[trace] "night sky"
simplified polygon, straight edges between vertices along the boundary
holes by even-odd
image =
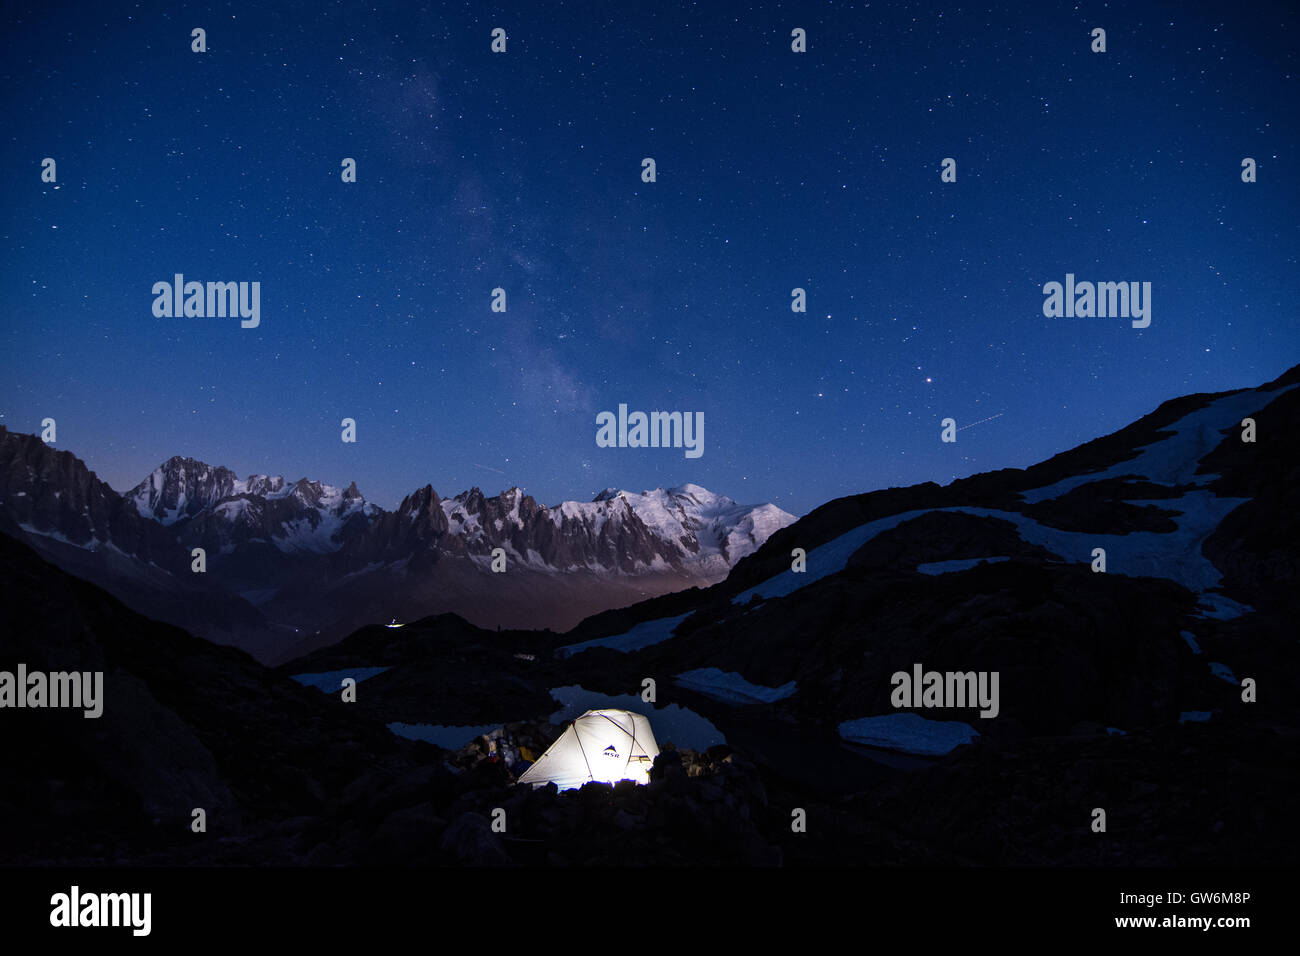
[[[1122,426],[1178,394],[1259,385],[1300,360],[1296,51],[1300,16],[1280,5],[1153,3],[968,5],[940,12],[937,4],[474,3],[134,4],[7,4],[0,50],[0,244],[0,424],[28,433],[55,417],[59,442],[121,491],[176,453],[234,469],[357,486],[384,508],[428,482],[446,497],[476,484],[490,494],[516,484],[544,503],[693,482],[745,502],[772,501],[799,515],[839,495],[1032,463]],[[688,460],[681,449],[597,449],[595,414],[618,408],[704,412],[704,457]],[[242,330],[238,318],[154,318],[152,285],[180,271],[188,280],[261,282],[261,326]],[[1124,318],[1044,318],[1042,285],[1077,280],[1152,282],[1152,326],[1138,331]],[[940,442],[940,419],[954,417],[958,443]],[[342,418],[357,419],[357,444],[340,441]],[[191,28],[207,30],[207,53],[191,53]],[[808,313],[791,312],[792,288],[807,289]],[[1241,182],[1242,158],[1258,161],[1258,183]],[[492,28],[507,30],[507,53],[490,52]],[[357,159],[357,183],[340,181],[342,158]],[[41,182],[42,158],[57,160],[57,184]],[[1090,52],[1092,28],[1106,29],[1107,53]],[[808,53],[790,51],[793,28],[807,30]],[[944,157],[957,159],[957,182],[939,181]],[[641,182],[642,158],[656,159],[657,183]],[[489,310],[495,287],[507,290],[508,312]]]

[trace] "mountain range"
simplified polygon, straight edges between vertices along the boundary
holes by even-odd
[[[115,492],[74,455],[48,447],[37,438],[0,428],[0,512],[44,555],[74,573],[100,584],[143,612],[222,643],[239,645],[265,660],[282,659],[331,642],[370,621],[454,612],[483,627],[521,626],[566,629],[592,613],[670,591],[714,583],[794,517],[769,504],[745,506],[693,484],[635,494],[608,488],[589,502],[570,501],[548,508],[514,487],[491,498],[476,488],[444,500],[428,485],[408,495],[392,513],[366,501],[354,483],[344,490],[304,478],[292,483],[280,476],[252,475],[242,480],[227,468],[173,456],[126,494]],[[495,549],[504,554],[505,573],[491,573]],[[204,573],[193,572],[194,549],[203,549]]]

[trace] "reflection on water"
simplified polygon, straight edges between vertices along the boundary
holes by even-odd
[[[447,726],[427,724],[411,724],[395,722],[388,724],[388,728],[397,735],[410,739],[426,741],[448,750],[458,750],[480,735],[487,734],[501,726],[501,724],[474,726]]]

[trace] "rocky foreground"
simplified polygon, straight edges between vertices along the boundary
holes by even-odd
[[[722,581],[592,616],[570,632],[482,629],[451,613],[364,629],[277,669],[131,610],[103,590],[45,561],[0,510],[0,669],[103,671],[103,718],[40,710],[6,711],[0,798],[0,863],[587,865],[593,864],[1286,866],[1300,858],[1300,821],[1293,809],[1300,764],[1300,646],[1295,639],[1300,531],[1293,498],[1300,481],[1300,368],[1261,388],[1175,399],[1133,425],[1034,467],[839,499],[777,533]],[[484,737],[454,752],[397,735],[390,725],[504,727],[518,751],[539,755],[564,727],[551,721],[561,690],[624,699],[655,679],[658,701],[643,707],[662,749],[649,786],[596,784],[560,793],[514,786],[513,752]],[[970,742],[924,753],[874,750],[845,728],[895,713],[891,676],[918,667],[1000,674],[1001,699],[992,720],[954,703],[910,718],[972,724]],[[673,706],[703,717],[728,747],[688,750],[664,731]],[[355,704],[293,678],[366,670]],[[792,549],[807,551],[807,572],[791,571]],[[1093,564],[1098,544],[1110,555],[1104,574]],[[1259,441],[1242,441],[1245,418],[1256,424]],[[205,813],[206,830],[192,830],[195,809]]]

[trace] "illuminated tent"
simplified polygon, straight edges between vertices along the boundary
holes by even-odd
[[[618,709],[589,710],[576,719],[519,779],[519,783],[538,787],[554,782],[560,790],[578,788],[590,781],[611,783],[628,778],[642,785],[649,782],[649,771],[659,750],[648,720],[644,715]]]

